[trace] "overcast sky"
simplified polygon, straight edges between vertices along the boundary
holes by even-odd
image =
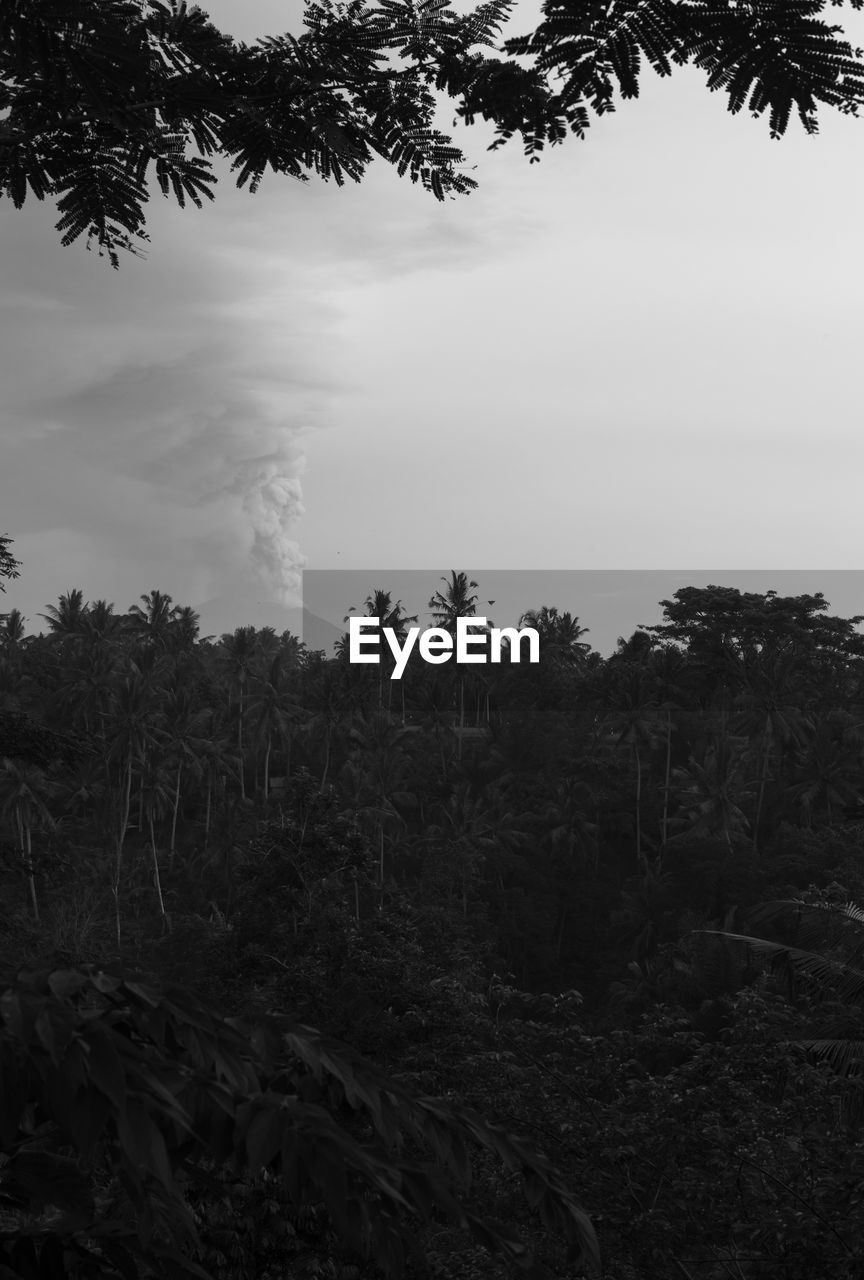
[[[859,391],[864,122],[824,115],[821,136],[769,141],[766,122],[731,116],[693,70],[662,81],[646,72],[643,96],[529,167],[518,141],[489,154],[487,129],[457,130],[480,190],[442,205],[378,162],[360,187],[268,177],[255,198],[220,182],[214,206],[180,212],[156,193],[148,220],[152,244],[147,262],[124,256],[119,273],[80,246],[60,248],[51,206],[0,207],[0,531],[13,537],[24,572],[0,600],[43,627],[36,614],[72,586],[124,608],[153,586],[195,606],[216,599],[204,618],[210,632],[251,621],[256,600],[290,599],[299,567],[556,569],[831,570],[859,568],[864,450]],[[268,0],[213,0],[206,8],[215,22],[246,40],[300,27],[301,5]],[[539,6],[519,3],[509,33],[533,28]],[[846,19],[854,41],[864,44],[864,21]]]

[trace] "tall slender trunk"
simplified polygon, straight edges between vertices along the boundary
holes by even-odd
[[[141,783],[139,793],[137,828],[139,833],[143,830],[144,814],[144,775],[146,763],[146,753],[142,752],[140,762]]]
[[[326,738],[324,766],[320,784],[320,789],[323,790],[328,772],[330,760],[330,735],[328,731]]]
[[[35,881],[35,876],[32,861],[32,849],[30,824],[24,821],[21,811],[20,805],[16,805],[15,813],[18,830],[20,853],[26,869],[35,921],[39,923],[40,917]]]
[[[118,952],[121,948],[121,927],[119,899],[123,848],[128,827],[131,802],[132,768],[132,754],[131,749],[127,758],[125,790],[121,820],[118,831],[114,874],[112,888],[115,904],[115,923],[116,937]]]
[[[668,830],[668,814],[671,771],[671,749],[672,731],[671,710],[667,707],[666,761],[665,763],[664,796],[662,818],[662,837],[661,858],[667,842]]]
[[[148,815],[152,856],[154,872],[154,884],[156,888],[160,911],[164,923],[166,914],[162,892],[154,830],[153,811],[151,809]]]
[[[212,780],[212,775],[208,772],[205,817],[204,848],[205,853],[208,847],[211,819]]]
[[[31,829],[28,822],[25,826],[26,850],[28,874],[28,878],[35,919],[38,923],[40,919],[35,880],[35,876],[32,859]]]
[[[182,764],[182,758],[178,761],[176,778],[170,841],[169,856],[169,864],[173,866],[175,854],[176,834],[179,806],[181,778]]]
[[[465,707],[464,702],[464,679],[460,677],[459,687],[460,695],[459,739],[457,757],[460,761],[462,758],[463,742],[464,720]]]
[[[268,733],[267,740],[267,744],[264,761],[264,800],[266,805],[269,798],[269,765],[272,743],[271,733]]]
[[[758,835],[769,767],[771,742],[770,735],[770,720],[766,725],[764,733],[759,788],[753,827],[752,851],[754,855],[758,854]]]
[[[241,798],[245,800],[245,776],[243,754],[242,732],[243,714],[243,695],[241,687],[238,703],[238,727],[237,746],[239,762],[239,777],[241,788]]]
[[[634,740],[633,748],[636,766],[636,786],[635,809],[636,837],[636,852],[637,862],[641,862],[642,858],[641,841],[641,806],[642,772],[641,762],[638,745]]]
[[[379,820],[379,902],[378,907],[379,911],[383,910],[384,886],[384,825],[383,820]]]

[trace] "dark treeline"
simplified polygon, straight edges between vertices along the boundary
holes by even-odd
[[[531,600],[522,621],[541,633],[539,664],[429,665],[413,655],[402,680],[391,680],[387,646],[380,666],[351,666],[345,642],[332,658],[267,629],[200,638],[196,613],[154,590],[124,614],[73,589],[45,611],[46,633],[28,638],[17,610],[3,614],[0,644],[1,967],[123,963],[184,988],[225,1016],[277,1010],[347,1041],[417,1093],[447,1097],[532,1140],[562,1171],[594,1223],[610,1277],[854,1277],[864,1263],[864,1151],[859,1134],[858,1076],[864,1049],[859,965],[864,897],[864,643],[855,619],[832,617],[822,595],[788,597],[684,586],[665,602],[663,624],[638,629],[607,658],[592,651],[577,616]],[[232,1210],[198,1206],[204,1260],[213,1275],[327,1274],[347,1280],[372,1264],[342,1253],[312,1218],[296,1218],[257,1177],[232,1183]],[[517,1223],[553,1272],[566,1274],[528,1208],[514,1198],[509,1175],[481,1165],[473,1192],[489,1215]],[[437,1275],[498,1274],[499,1264],[434,1222],[423,1237],[426,1263]],[[476,584],[456,572],[429,601],[435,623],[449,630],[477,609]],[[344,603],[402,634],[411,621],[383,583],[370,583],[368,600]]]

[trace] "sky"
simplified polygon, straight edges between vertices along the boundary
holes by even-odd
[[[201,609],[204,633],[269,621],[298,598],[301,570],[446,570],[488,565],[489,570],[674,571],[681,581],[733,583],[739,570],[773,574],[807,570],[807,590],[819,590],[822,572],[860,569],[860,485],[864,467],[858,380],[864,122],[823,114],[820,136],[808,139],[794,124],[782,142],[770,142],[766,122],[731,116],[691,68],[663,81],[646,72],[640,98],[529,166],[518,141],[490,154],[490,129],[456,129],[480,187],[443,205],[378,162],[358,187],[267,176],[255,197],[221,180],[214,205],[181,211],[155,193],[147,221],[152,240],[146,262],[124,256],[119,273],[80,246],[61,248],[51,205],[0,206],[0,533],[11,535],[23,572],[0,599],[42,629],[38,613],[73,586],[124,609],[154,587]],[[267,0],[214,0],[204,6],[217,24],[246,40],[302,27],[301,5]],[[526,600],[524,608],[556,603],[585,617],[595,636],[629,629],[607,619],[587,590],[584,601]],[[864,612],[853,574],[838,596],[823,588],[837,613]],[[507,34],[535,26],[538,5],[518,3]],[[838,12],[854,41],[864,45],[864,16]],[[632,625],[649,620],[633,595]]]

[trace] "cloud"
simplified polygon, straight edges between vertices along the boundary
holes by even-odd
[[[27,539],[48,529],[63,530],[83,556],[71,582],[51,583],[52,595],[79,583],[88,595],[118,596],[123,605],[154,585],[188,599],[253,575],[274,599],[296,599],[302,554],[289,532],[301,511],[305,435],[333,422],[333,405],[346,388],[339,371],[338,313],[316,295],[314,275],[298,257],[261,252],[252,245],[232,244],[218,214],[198,236],[189,218],[157,207],[154,230],[160,249],[146,262],[127,261],[118,274],[79,248],[61,249],[47,217],[12,218],[3,236],[13,253],[4,259],[0,335],[0,374],[5,388],[0,420],[7,452],[0,490],[2,522],[24,554]],[[25,572],[47,583],[49,566],[37,564],[25,555]],[[132,565],[146,572],[146,579],[131,580]]]

